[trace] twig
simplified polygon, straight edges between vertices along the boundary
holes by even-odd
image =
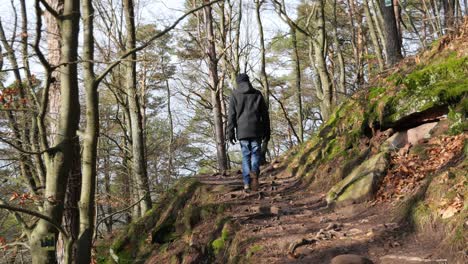
[[[1,208],[14,212],[19,212],[27,214],[33,216],[37,217],[46,221],[53,225],[57,230],[61,232],[63,236],[67,239],[69,239],[69,235],[68,234],[60,224],[59,224],[51,218],[38,212],[23,208],[13,206],[6,204],[1,198],[0,201],[0,208]]]
[[[60,14],[54,9],[44,0],[39,0],[39,1],[52,16],[54,16],[54,18],[60,18]]]
[[[5,249],[9,247],[20,246],[24,247],[28,249],[30,249],[30,247],[27,243],[21,242],[11,242],[13,243],[9,243],[2,246],[0,246],[0,249]]]
[[[184,19],[191,14],[192,14],[204,8],[213,4],[225,0],[214,0],[191,10],[180,17],[170,26],[165,28],[164,30],[153,36],[147,41],[141,45],[132,49],[128,51],[124,54],[117,60],[115,61],[111,64],[96,78],[96,82],[98,83],[102,81],[109,72],[115,67],[123,60],[127,57],[134,53],[143,49],[150,45],[153,41],[164,35],[174,28]]]
[[[146,194],[145,194],[136,202],[127,207],[124,208],[118,211],[114,212],[111,214],[103,218],[98,221],[97,221],[95,229],[97,231],[99,228],[100,224],[101,224],[106,220],[109,218],[113,217],[114,215],[119,214],[130,209],[142,201],[146,196]],[[95,240],[98,233],[96,232],[94,238]]]
[[[295,254],[295,250],[299,247],[304,245],[313,244],[317,242],[317,240],[315,239],[310,239],[302,238],[302,239],[295,241],[290,244],[288,252],[288,256],[292,257],[293,258],[297,258],[297,256]]]
[[[15,218],[17,222],[21,225],[26,233],[29,233],[31,228],[30,228],[26,222],[21,216],[20,214],[19,214],[15,211],[11,211],[11,212]],[[0,198],[0,208],[2,208],[2,206],[8,206],[2,198]],[[7,209],[6,207],[5,209]]]
[[[48,148],[48,149],[37,152],[34,152],[25,150],[11,142],[7,140],[0,137],[0,142],[6,143],[8,145],[12,147],[20,152],[25,153],[23,154],[35,155],[39,155],[43,154],[47,152],[49,152],[55,149],[56,148]]]

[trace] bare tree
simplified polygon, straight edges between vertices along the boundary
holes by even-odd
[[[218,167],[219,171],[224,171],[228,169],[227,163],[227,159],[225,143],[224,127],[223,127],[221,107],[220,92],[219,85],[220,85],[218,73],[218,57],[216,53],[215,34],[214,36],[213,24],[212,7],[207,5],[204,9],[204,17],[206,40],[206,51],[205,51],[208,64],[210,90],[214,125],[214,132],[216,144]],[[208,0],[204,0],[205,4],[209,2]]]
[[[152,204],[149,189],[145,151],[144,133],[143,129],[141,108],[140,103],[139,96],[137,92],[136,71],[136,53],[132,53],[127,61],[124,63],[126,68],[126,89],[131,127],[130,128],[132,143],[132,171],[137,188],[138,198],[146,197],[140,202],[141,216],[150,209]],[[133,0],[123,0],[127,35],[126,50],[128,52],[136,48],[134,5]]]

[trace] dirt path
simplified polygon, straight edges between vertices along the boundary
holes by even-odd
[[[245,238],[241,243],[241,252],[248,256],[249,263],[329,263],[332,258],[341,254],[356,254],[369,258],[375,263],[450,263],[434,256],[438,243],[437,239],[425,239],[411,235],[407,228],[403,227],[392,221],[390,213],[391,207],[386,204],[373,205],[367,204],[353,205],[337,209],[327,208],[323,193],[313,193],[307,192],[301,182],[293,178],[282,178],[273,171],[260,177],[260,191],[246,194],[242,191],[242,182],[240,173],[229,176],[199,176],[200,181],[209,185],[223,185],[229,190],[218,197],[219,203],[229,203],[233,205],[229,213],[234,221],[241,228],[236,232],[236,237]]]

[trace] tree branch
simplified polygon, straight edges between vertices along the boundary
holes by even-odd
[[[287,114],[287,112],[282,102],[271,92],[270,93],[270,94],[273,98],[276,102],[277,101],[280,106],[285,117],[294,135],[298,141],[298,142],[302,142],[301,141],[295,130],[295,129],[290,119]]]
[[[23,230],[27,233],[29,233],[31,229],[21,216],[21,215],[16,212],[17,211],[10,210],[11,214],[13,214],[13,215],[18,223],[22,226]],[[8,206],[2,198],[0,198],[0,208],[4,208],[3,206],[8,207]],[[9,209],[7,208],[5,208],[5,209]]]
[[[99,83],[104,79],[107,74],[123,60],[130,55],[143,49],[150,45],[153,41],[164,35],[174,28],[184,19],[191,14],[192,14],[204,8],[205,7],[224,0],[215,0],[200,6],[191,10],[180,17],[170,26],[165,28],[164,30],[153,36],[147,41],[141,45],[132,49],[128,51],[124,54],[117,60],[112,63],[96,78],[96,82]]]
[[[27,243],[19,242],[12,242],[14,243],[9,243],[5,245],[1,246],[0,245],[0,249],[4,250],[5,249],[10,248],[8,247],[20,246],[24,247],[30,250],[30,248],[28,244]]]
[[[69,237],[68,233],[65,231],[63,227],[51,218],[38,212],[23,208],[13,206],[6,204],[1,198],[0,200],[0,208],[2,208],[10,211],[14,213],[16,218],[16,214],[17,215],[22,219],[21,217],[17,212],[25,213],[26,214],[37,217],[46,221],[53,225],[58,231],[60,231],[65,238],[68,239]],[[25,223],[24,221],[21,222]]]
[[[145,197],[145,195],[144,195],[136,202],[118,211],[114,212],[107,216],[103,218],[98,221],[97,221],[96,225],[95,230],[98,230],[99,229],[99,225],[103,223],[103,222],[109,218],[113,217],[114,215],[119,214],[130,209],[142,201]],[[97,233],[96,231],[94,238],[95,239],[96,239]]]
[[[54,16],[54,18],[58,19],[60,18],[60,14],[54,9],[44,0],[39,0],[39,1],[52,16]]]
[[[0,138],[0,142],[6,143],[8,145],[12,147],[18,151],[24,153],[24,154],[35,155],[39,155],[43,154],[47,152],[49,152],[55,149],[56,148],[48,148],[48,149],[37,152],[33,152],[25,150],[11,142],[1,137]]]

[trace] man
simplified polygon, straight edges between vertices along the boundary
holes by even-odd
[[[240,141],[242,156],[242,169],[244,189],[247,193],[251,188],[254,192],[258,190],[258,178],[260,171],[261,147],[262,139],[268,141],[270,137],[270,121],[267,107],[261,92],[253,88],[247,74],[239,74],[236,79],[238,87],[233,93],[230,99],[228,114],[228,123],[227,128],[228,138],[234,146],[236,138]]]

